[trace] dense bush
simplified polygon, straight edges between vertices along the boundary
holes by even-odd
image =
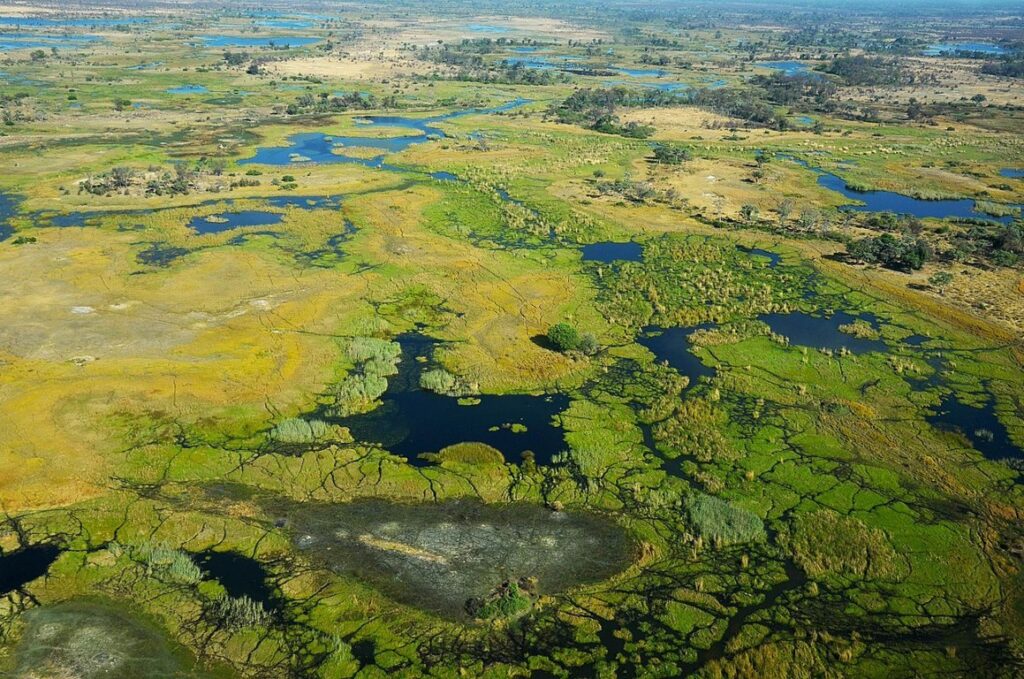
[[[722,499],[704,494],[696,494],[687,498],[686,507],[690,518],[700,535],[710,539],[719,544],[732,544],[752,541],[764,538],[765,532],[762,520],[750,511],[737,507]]]
[[[876,237],[868,237],[853,242],[848,249],[849,255],[858,260],[868,263],[876,263],[888,268],[907,271],[920,269],[931,257],[933,251],[926,241],[916,237],[908,236],[899,236],[887,233]]]

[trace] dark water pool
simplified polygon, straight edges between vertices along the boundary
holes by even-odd
[[[877,329],[877,323],[873,316],[866,314],[855,316],[845,312],[838,312],[829,317],[813,315],[803,312],[762,314],[758,318],[768,324],[772,331],[788,338],[791,344],[835,351],[845,348],[855,354],[877,351],[884,352],[889,349],[883,340],[877,339],[860,338],[840,330],[840,326],[847,325],[859,320],[867,322]]]
[[[609,241],[586,245],[582,247],[583,261],[595,261],[607,263],[618,261],[640,261],[643,256],[643,247],[639,243],[631,242],[613,242]]]
[[[712,379],[716,373],[715,368],[706,365],[690,350],[689,336],[698,330],[714,328],[714,323],[705,323],[696,326],[663,328],[656,326],[649,326],[643,329],[642,334],[637,338],[637,342],[655,354],[657,361],[665,361],[680,374],[688,377],[690,381],[688,389],[692,388],[703,378]]]
[[[778,266],[781,261],[781,255],[771,251],[760,248],[753,248],[741,245],[736,245],[737,249],[753,257],[760,259],[766,259],[769,268],[774,268]]]
[[[269,608],[272,606],[274,597],[273,589],[268,583],[268,575],[264,567],[256,560],[236,552],[211,550],[197,553],[194,558],[198,566],[221,584],[230,596],[238,598],[244,596]]]
[[[420,334],[410,333],[396,338],[403,350],[398,374],[388,378],[388,388],[382,397],[382,405],[365,414],[333,419],[338,424],[348,427],[357,440],[376,443],[418,465],[430,464],[419,457],[422,453],[437,452],[450,445],[465,442],[481,442],[500,450],[509,462],[522,463],[524,451],[532,451],[538,464],[550,464],[552,456],[565,450],[564,432],[556,423],[556,417],[568,406],[569,400],[564,394],[541,395],[480,395],[478,405],[460,405],[458,399],[421,389],[418,376],[431,365],[417,361],[417,357],[431,357],[438,341]],[[332,420],[328,415],[318,414],[319,419]],[[515,431],[524,426],[526,431]]]
[[[45,575],[61,553],[61,549],[57,545],[47,544],[31,546],[0,556],[0,596],[19,589],[32,581]]]
[[[927,421],[938,428],[960,432],[969,440],[972,446],[990,460],[1024,460],[1024,451],[1017,447],[1010,438],[1007,428],[999,420],[996,414],[994,400],[990,398],[981,408],[962,403],[953,393],[943,397],[935,414],[928,416]]]

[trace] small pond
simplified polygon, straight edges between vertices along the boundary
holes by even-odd
[[[943,397],[935,414],[927,417],[928,422],[939,428],[960,432],[967,438],[972,446],[990,460],[1024,460],[1024,452],[1013,443],[1005,426],[996,416],[994,399],[990,398],[983,407],[976,407],[963,403],[952,393]]]
[[[802,76],[814,78],[823,78],[821,74],[812,70],[808,64],[799,61],[791,60],[784,60],[780,61],[771,61],[759,62],[755,65],[780,72],[784,75],[789,77]]]
[[[214,215],[193,217],[189,222],[187,226],[199,234],[205,234],[218,233],[237,228],[253,226],[265,226],[280,223],[285,215],[278,213],[255,210],[245,210],[233,212],[226,212]]]
[[[1024,168],[1002,168],[999,172],[1000,176],[1008,178],[1024,178]]]
[[[0,192],[0,243],[8,238],[15,232],[10,223],[11,218],[17,214],[18,207],[20,200],[13,195]]]
[[[643,256],[643,247],[637,242],[613,242],[609,241],[586,245],[582,247],[583,261],[596,261],[606,263],[617,261],[640,261]]]
[[[460,405],[459,399],[423,389],[419,386],[419,376],[431,363],[418,361],[417,357],[431,358],[438,341],[420,334],[410,333],[396,338],[403,350],[398,375],[388,377],[388,388],[381,398],[383,404],[367,413],[342,418],[319,417],[348,427],[357,440],[376,443],[418,465],[430,464],[419,457],[422,453],[437,452],[450,445],[466,442],[481,442],[500,450],[509,462],[522,462],[524,451],[533,451],[537,464],[549,464],[553,455],[565,450],[564,432],[556,423],[557,415],[568,406],[569,400],[564,394],[541,395],[516,394],[504,395],[480,395],[477,405]]]
[[[206,93],[209,91],[204,85],[190,84],[189,84],[166,89],[166,93],[178,95],[201,94]]]
[[[270,513],[283,519],[296,547],[335,573],[360,579],[398,601],[450,619],[467,620],[466,605],[470,599],[485,597],[504,581],[535,577],[538,594],[555,595],[578,585],[601,581],[624,569],[631,560],[632,544],[624,531],[614,523],[598,515],[569,512],[557,512],[529,503],[486,505],[469,500],[434,503],[404,504],[375,500],[361,500],[346,504],[289,503],[282,501],[270,507]]]

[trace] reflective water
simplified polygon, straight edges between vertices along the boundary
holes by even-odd
[[[267,47],[271,46],[282,47],[301,47],[319,42],[321,38],[309,37],[285,36],[250,37],[223,35],[207,35],[199,37],[207,47]]]
[[[889,349],[883,340],[876,339],[861,338],[840,330],[840,326],[847,325],[859,320],[867,323],[877,330],[877,320],[870,314],[855,316],[845,312],[837,312],[830,317],[812,315],[802,312],[764,314],[757,317],[768,324],[772,331],[788,338],[791,344],[836,351],[844,348],[855,354],[877,351],[884,352]]]
[[[990,43],[966,41],[968,42],[946,43],[939,43],[929,46],[922,54],[929,56],[950,55],[960,52],[980,53],[988,55],[1003,55],[1009,53],[1009,50],[1001,46]]]
[[[207,93],[209,91],[204,85],[189,84],[166,89],[165,91],[170,94],[177,94],[182,95]]]
[[[960,432],[967,438],[971,445],[988,459],[995,460],[1020,459],[1024,458],[1024,452],[1011,440],[1007,429],[997,417],[994,400],[990,397],[982,408],[976,407],[962,403],[953,393],[943,397],[936,412],[927,418],[930,423],[940,428]]]
[[[280,223],[283,218],[283,214],[256,210],[246,210],[234,212],[226,212],[214,215],[193,217],[187,225],[199,234],[218,233],[236,228],[252,226],[265,226]]]
[[[702,378],[711,379],[717,374],[715,368],[705,365],[690,349],[689,337],[698,330],[710,329],[716,326],[712,323],[705,323],[694,326],[662,328],[657,326],[645,327],[636,341],[652,352],[658,361],[665,361],[680,374],[689,377],[689,390],[698,384]]]
[[[596,261],[608,263],[616,261],[641,261],[643,254],[643,248],[639,243],[631,242],[612,242],[608,241],[586,245],[582,247],[583,261]]]
[[[368,116],[357,121],[357,125],[367,126],[371,125],[405,129],[415,133],[389,137],[379,137],[352,135],[346,136],[330,135],[318,132],[300,133],[288,137],[288,147],[259,147],[252,158],[240,160],[239,164],[287,165],[298,162],[331,163],[351,163],[388,170],[399,171],[404,169],[384,162],[385,154],[396,153],[415,145],[446,136],[435,124],[469,115],[497,113],[511,110],[529,102],[524,99],[517,99],[504,105],[487,109],[468,109],[425,118],[389,115]],[[346,155],[344,151],[346,147],[377,149],[384,153],[369,158]]]
[[[886,212],[898,214],[907,214],[920,218],[969,218],[1008,223],[1013,220],[1012,216],[994,217],[976,209],[976,202],[971,199],[927,200],[888,191],[859,191],[848,187],[845,181],[840,177],[813,166],[803,160],[789,156],[782,155],[782,157],[814,171],[818,176],[818,184],[836,192],[857,203],[844,206],[844,209],[861,212]]]

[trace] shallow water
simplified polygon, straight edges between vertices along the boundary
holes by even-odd
[[[607,241],[586,245],[582,247],[583,261],[595,261],[609,263],[616,261],[640,261],[643,256],[643,248],[639,243],[631,242],[615,242]]]
[[[529,503],[486,505],[473,501],[407,504],[365,499],[347,504],[277,503],[267,511],[283,519],[297,549],[336,573],[360,579],[398,601],[452,619],[467,620],[466,603],[471,597],[485,597],[505,580],[535,577],[539,594],[554,595],[580,584],[602,581],[626,567],[631,559],[631,544],[625,532],[614,523],[597,515],[554,511]]]
[[[33,48],[48,48],[52,47],[63,48],[83,47],[101,41],[100,36],[84,35],[52,34],[29,32],[17,32],[1,31],[0,36],[0,50],[13,50]]]
[[[930,46],[922,53],[927,56],[953,55],[957,52],[970,52],[981,53],[989,55],[1004,55],[1010,51],[1005,48],[991,43],[975,42],[959,42],[957,43],[938,43]]]
[[[174,679],[197,678],[205,675],[194,670],[195,663],[181,647],[174,646],[161,630],[129,614],[122,603],[78,600],[29,610],[23,617],[26,626],[13,655],[16,676],[86,679],[114,678],[149,679]]]
[[[1002,168],[999,172],[1000,176],[1008,178],[1024,178],[1024,168]]]
[[[199,37],[206,47],[266,47],[270,46],[285,47],[300,47],[320,42],[320,38],[312,37],[284,36],[252,37],[223,35],[205,35]]]
[[[422,371],[431,368],[431,364],[417,361],[418,356],[430,358],[438,341],[412,332],[395,339],[402,345],[402,359],[399,365],[399,374],[388,378],[388,389],[382,397],[382,405],[367,413],[335,419],[322,413],[316,416],[348,427],[356,440],[376,443],[420,466],[430,463],[418,457],[423,453],[437,452],[450,445],[465,442],[481,442],[500,450],[508,461],[520,463],[526,450],[532,451],[538,464],[549,464],[553,455],[566,449],[563,430],[554,423],[557,415],[568,406],[568,397],[562,394],[544,395],[480,395],[478,405],[460,405],[458,399],[419,388],[419,377]],[[522,425],[527,431],[514,431],[512,425]]]
[[[20,200],[11,194],[0,192],[0,242],[9,238],[15,232],[10,223],[11,218],[15,216],[17,212]]]
[[[225,212],[214,215],[193,217],[188,223],[188,227],[199,234],[205,234],[218,233],[237,228],[253,226],[266,226],[280,223],[285,215],[278,213],[255,210],[245,210],[233,212]]]
[[[782,72],[786,76],[805,76],[813,78],[823,78],[821,74],[811,69],[809,65],[799,61],[791,60],[783,60],[781,61],[774,61],[758,62],[756,65],[760,67]]]
[[[203,85],[190,84],[166,89],[166,93],[179,95],[198,94],[207,93],[209,90]]]
[[[24,26],[31,27],[87,27],[92,26],[105,27],[122,25],[150,23],[154,20],[149,17],[132,16],[81,18],[52,18],[16,16],[0,16],[0,25]]]

